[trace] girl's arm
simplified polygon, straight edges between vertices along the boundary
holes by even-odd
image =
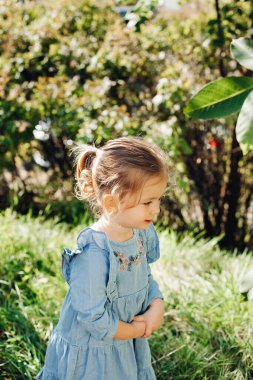
[[[118,321],[118,327],[116,333],[112,339],[123,340],[138,338],[142,337],[144,335],[146,327],[146,323],[144,321],[138,322],[140,321],[133,321],[130,323],[126,323],[122,321]]]
[[[70,280],[69,278],[71,305],[76,314],[76,318],[79,323],[82,324],[84,329],[88,332],[97,340],[104,340],[110,341],[116,333],[119,319],[117,313],[112,308],[106,307],[108,301],[107,288],[109,261],[108,255],[106,250],[100,249],[94,241],[86,247],[82,249],[80,253],[75,255],[72,259],[70,268],[66,268],[70,271]]]

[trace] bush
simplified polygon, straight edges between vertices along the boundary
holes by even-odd
[[[252,12],[250,2],[237,2],[237,8],[228,2],[216,2],[216,10],[210,3],[192,13],[191,8],[178,15],[157,15],[150,20],[138,26],[138,31],[130,30],[114,8],[114,2],[104,1],[98,3],[91,0],[60,1],[51,3],[47,0],[38,2],[30,1],[22,2],[0,0],[0,45],[3,53],[0,59],[0,113],[1,143],[0,174],[1,178],[0,197],[0,208],[10,207],[24,213],[31,208],[35,214],[47,208],[52,210],[73,200],[73,168],[68,152],[74,141],[101,144],[108,139],[126,135],[141,135],[158,143],[168,152],[172,165],[175,169],[176,186],[171,186],[170,197],[165,199],[159,224],[165,226],[171,226],[179,231],[187,228],[198,232],[205,229],[207,236],[224,235],[224,244],[241,248],[252,245],[252,227],[249,219],[252,195],[251,156],[243,158],[233,136],[235,118],[218,121],[189,122],[184,118],[183,109],[191,95],[208,81],[216,79],[222,72],[236,74],[240,68],[229,59],[229,44],[232,38],[238,37],[242,33],[250,33]]]

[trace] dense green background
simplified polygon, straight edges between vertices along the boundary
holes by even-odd
[[[95,143],[99,145],[108,139],[124,135],[138,135],[145,136],[163,147],[169,155],[173,169],[169,196],[164,201],[159,224],[172,227],[176,230],[204,231],[210,237],[223,234],[222,245],[228,247],[252,247],[252,154],[243,157],[234,136],[236,116],[226,119],[197,122],[186,119],[182,111],[192,95],[205,84],[223,75],[250,75],[230,57],[229,47],[233,37],[251,37],[253,6],[251,1],[196,1],[184,2],[180,13],[154,12],[156,1],[146,2],[146,8],[135,7],[136,28],[129,28],[127,23],[114,8],[124,2],[82,0],[32,1],[0,0],[0,132],[0,209],[10,207],[24,214],[30,210],[35,215],[60,216],[62,221],[77,223],[91,215],[86,206],[76,200],[73,194],[73,158],[69,156],[69,148],[76,142]]]

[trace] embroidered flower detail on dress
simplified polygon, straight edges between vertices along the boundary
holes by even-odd
[[[141,239],[137,239],[138,247],[139,245],[138,253],[135,255],[131,255],[127,257],[126,256],[124,252],[120,251],[113,251],[114,254],[118,261],[120,265],[119,269],[121,270],[119,271],[131,271],[133,267],[137,267],[140,263],[140,260],[141,256],[146,254],[145,249],[142,244],[142,243]]]

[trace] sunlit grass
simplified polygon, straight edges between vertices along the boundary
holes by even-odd
[[[221,251],[217,245],[217,240],[206,241],[202,240],[195,241],[186,236],[179,242],[176,235],[163,233],[161,237],[161,246],[162,258],[155,266],[157,276],[160,280],[167,303],[165,319],[165,323],[162,328],[151,341],[154,357],[154,362],[158,379],[241,379],[251,379],[253,375],[253,338],[252,303],[246,302],[239,292],[240,284],[242,277],[253,265],[253,259],[251,254],[238,255]]]
[[[252,302],[245,301],[238,291],[242,277],[253,265],[252,254],[237,255],[219,250],[216,240],[206,241],[185,236],[180,239],[172,232],[160,235],[161,247],[161,259],[153,265],[154,275],[161,285],[166,301],[165,324],[150,338],[153,360],[158,380],[181,379],[244,380],[253,378],[253,335]],[[46,343],[57,321],[67,286],[61,275],[61,251],[64,245],[74,249],[78,231],[84,226],[70,229],[68,225],[26,217],[18,217],[8,211],[5,215],[0,215],[0,234],[1,238],[0,259],[0,379],[33,379],[44,359]]]

